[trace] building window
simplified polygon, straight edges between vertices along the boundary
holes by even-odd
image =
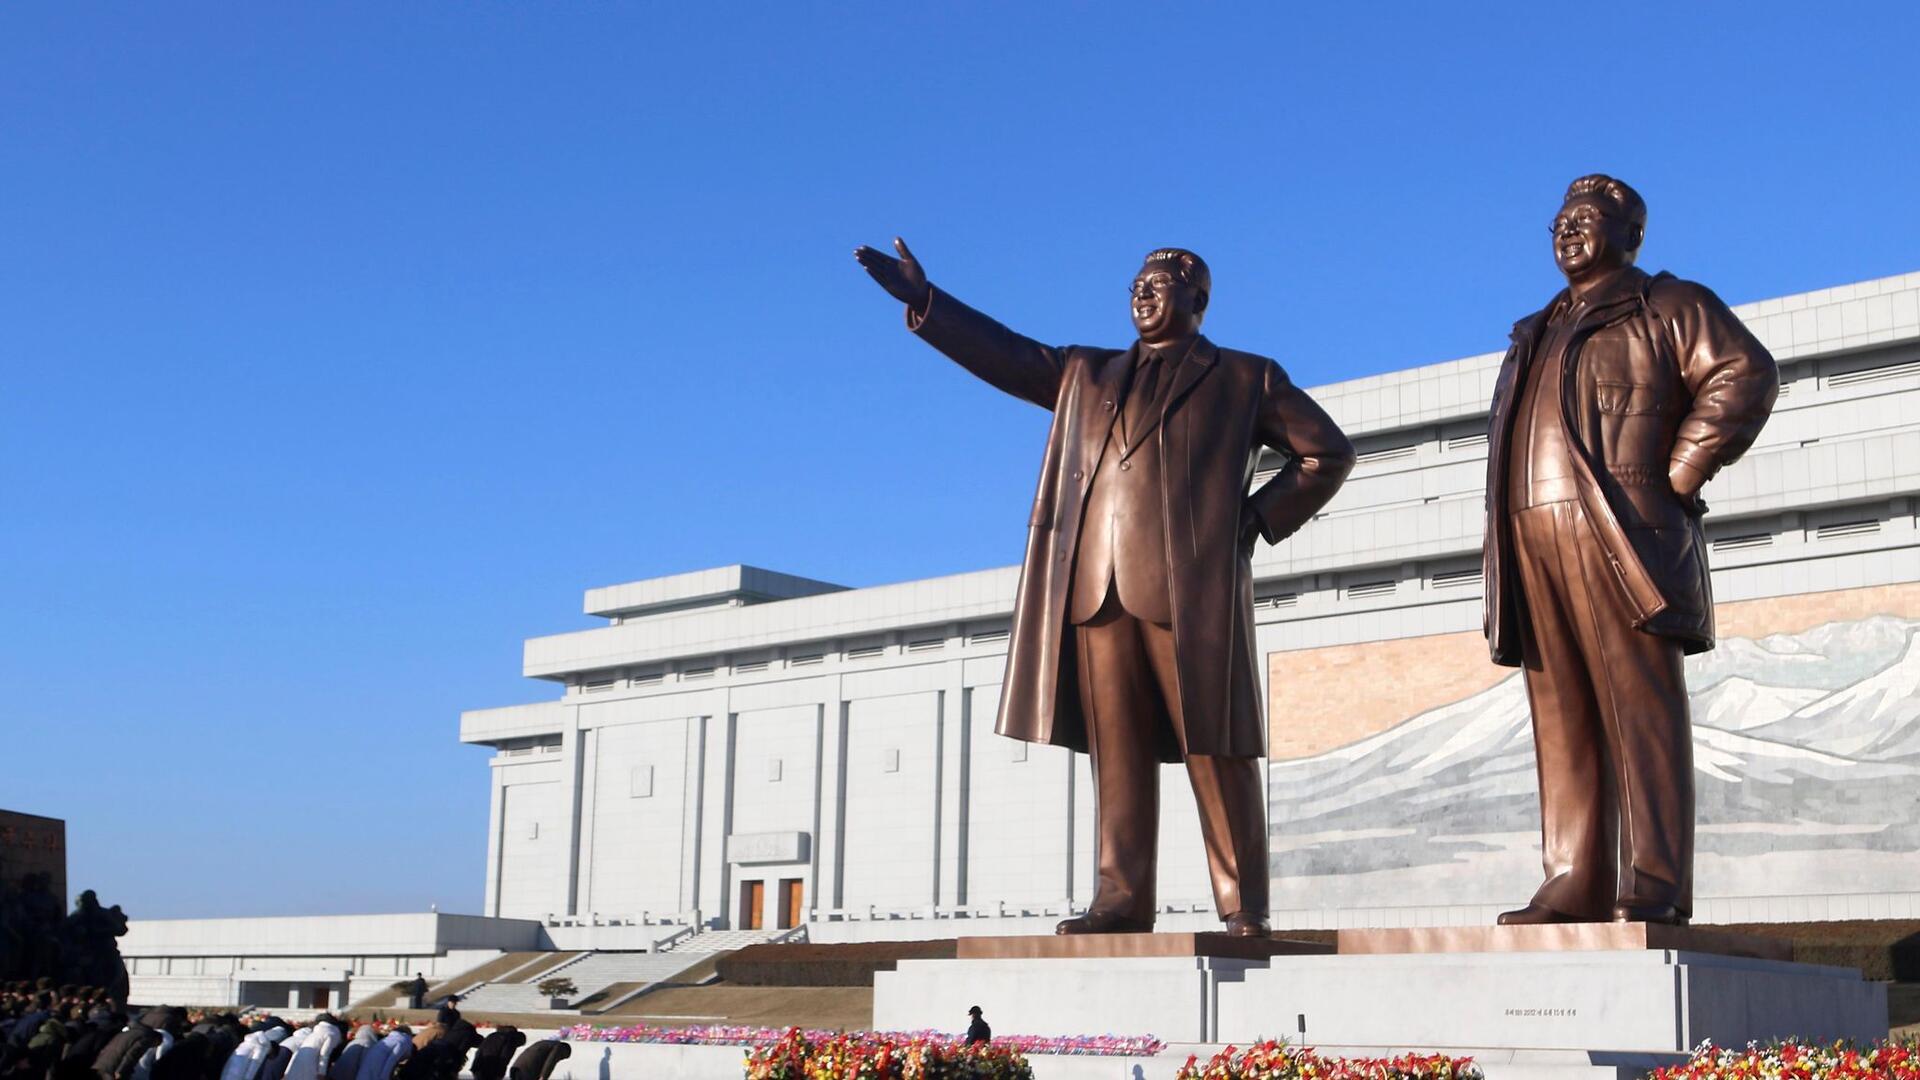
[[[883,655],[884,645],[872,645],[847,649],[845,655],[848,660],[864,660],[877,658]]]
[[[824,658],[824,653],[810,653],[793,656],[788,663],[789,667],[796,667],[823,664]]]
[[[1713,551],[1733,551],[1769,547],[1774,539],[1770,533],[1753,533],[1715,539],[1710,543]]]
[[[1482,568],[1475,567],[1466,569],[1436,573],[1432,576],[1431,582],[1433,588],[1449,588],[1481,583],[1483,572]]]
[[[715,667],[711,665],[688,669],[681,672],[681,681],[689,681],[710,678],[715,674]]]
[[[1831,375],[1827,379],[1828,386],[1835,388],[1883,381],[1920,373],[1920,359],[1904,362],[1883,364]]]
[[[1880,520],[1867,519],[1840,523],[1819,527],[1815,534],[1817,539],[1822,541],[1876,533],[1880,528]]]
[[[764,660],[735,664],[733,671],[738,674],[765,672],[769,666],[769,662]]]
[[[1390,595],[1396,591],[1397,582],[1389,580],[1364,583],[1350,586],[1346,590],[1346,596],[1350,599],[1356,599],[1369,598]]]
[[[968,639],[968,643],[973,646],[1005,643],[1009,637],[1009,631],[1004,629],[974,633]]]
[[[1404,445],[1358,453],[1355,458],[1356,464],[1368,464],[1407,459],[1415,456],[1417,452],[1417,445]]]
[[[664,680],[664,673],[660,672],[641,674],[633,674],[629,679],[629,686],[636,687],[654,686],[661,684]]]
[[[907,652],[914,653],[936,651],[944,648],[945,642],[944,638],[930,638],[912,641],[907,645]]]
[[[597,693],[609,691],[614,688],[616,680],[610,677],[584,681],[581,685],[582,693]]]

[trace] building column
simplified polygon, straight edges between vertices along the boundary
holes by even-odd
[[[504,784],[499,761],[501,752],[497,749],[489,763],[490,800],[485,888],[483,911],[488,916],[499,917],[499,878],[501,870],[501,853],[504,840],[503,806],[504,798]]]
[[[936,851],[936,887],[932,903],[949,906],[962,903],[965,889],[965,819],[969,714],[964,676],[965,660],[952,660],[943,664],[936,755],[938,801],[935,818],[938,837]],[[949,645],[956,647],[965,642],[957,626],[949,634]]]
[[[558,906],[565,915],[574,916],[578,914],[580,870],[580,852],[579,848],[582,784],[582,746],[578,705],[563,709],[564,717],[561,734],[561,776],[563,806],[565,810],[561,824],[561,849],[564,861],[563,890]]]
[[[706,780],[706,744],[707,716],[698,716],[685,719],[682,828],[679,905],[683,912],[702,909],[701,889]]]
[[[735,719],[723,700],[717,710],[702,719],[704,771],[701,811],[699,907],[703,921],[709,925],[726,925],[732,908],[729,893],[731,883],[725,851],[726,839],[731,827],[731,808],[733,804]]]

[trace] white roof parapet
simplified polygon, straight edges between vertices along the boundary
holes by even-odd
[[[1010,615],[1019,567],[1000,568],[797,598],[778,604],[693,610],[666,621],[641,620],[614,626],[532,638],[525,641],[523,671],[527,677],[559,678],[571,672],[621,666],[652,659],[698,655],[880,632],[912,625],[932,625]]]
[[[584,612],[594,616],[627,618],[709,607],[738,606],[844,591],[848,587],[756,567],[737,565],[659,577],[585,590]]]
[[[203,956],[261,957],[266,956],[325,957],[367,955],[432,956],[458,949],[524,950],[538,948],[542,930],[539,921],[441,913],[400,913],[392,914],[129,920],[127,934],[118,942],[123,957]]]
[[[558,701],[545,701],[536,703],[463,711],[460,722],[460,740],[465,743],[489,744],[515,738],[524,738],[559,733],[564,725],[564,704]]]
[[[1781,363],[1812,355],[1826,355],[1920,338],[1920,271],[1733,306],[1733,310]],[[1423,424],[1466,420],[1486,414],[1503,352],[1490,353],[1311,387],[1308,391],[1350,436],[1375,434]]]

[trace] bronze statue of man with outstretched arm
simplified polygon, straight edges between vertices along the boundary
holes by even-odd
[[[1184,761],[1197,803],[1217,908],[1229,933],[1256,937],[1268,933],[1268,831],[1257,760],[1265,751],[1252,607],[1250,556],[1257,538],[1275,544],[1299,529],[1336,493],[1354,462],[1353,448],[1338,426],[1273,360],[1216,346],[1199,333],[1210,295],[1210,272],[1201,257],[1177,247],[1151,251],[1128,289],[1137,342],[1124,349],[1045,345],[1013,332],[933,286],[903,242],[895,240],[898,258],[861,246],[855,258],[906,310],[911,331],[986,382],[1054,413],[1030,520],[997,728],[1001,735],[1088,752],[1095,778],[1098,883],[1087,913],[1058,924],[1059,934],[1146,932],[1155,924],[1159,763]],[[1282,471],[1248,494],[1261,446],[1285,454]]]

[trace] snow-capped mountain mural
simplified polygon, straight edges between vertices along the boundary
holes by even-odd
[[[1696,883],[1701,896],[1920,889],[1920,620],[1879,615],[1766,637],[1723,639],[1717,650],[1689,659],[1699,826]],[[1482,693],[1419,713],[1387,731],[1315,757],[1272,763],[1270,783],[1276,906],[1315,906],[1354,902],[1410,904],[1522,902],[1538,882],[1538,807],[1531,726],[1522,680],[1517,672]],[[1866,875],[1859,888],[1841,888],[1833,875]]]

